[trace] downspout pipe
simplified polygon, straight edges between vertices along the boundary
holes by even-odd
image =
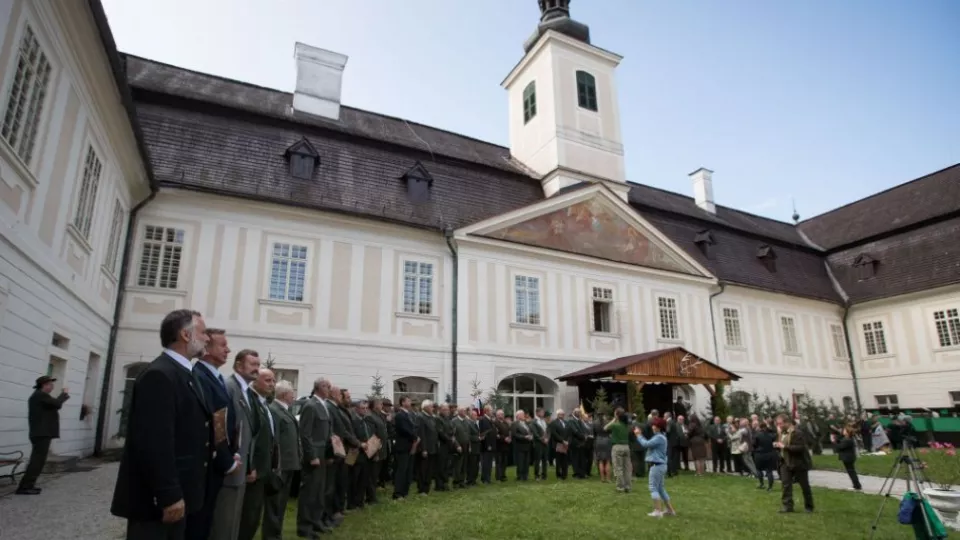
[[[116,296],[112,324],[110,330],[105,366],[101,387],[99,407],[97,418],[94,455],[98,457],[102,454],[108,403],[119,327],[124,302],[125,290],[133,253],[133,243],[136,236],[136,222],[139,211],[157,196],[159,190],[151,182],[151,193],[144,199],[132,208],[129,215],[124,243],[123,257],[117,283],[118,290]]]
[[[863,411],[855,362],[849,333],[847,329],[847,323],[851,305],[848,299],[844,304],[844,311],[842,320],[844,337],[853,384],[856,405],[858,413]]]
[[[710,295],[709,300],[709,304],[714,347],[715,349],[715,358],[717,365],[721,364],[719,352],[718,340],[717,335],[713,302],[714,298],[718,296],[724,292],[726,285],[722,280],[718,282],[720,290]]]
[[[445,240],[452,257],[452,290],[451,313],[452,322],[451,325],[451,368],[452,386],[451,395],[453,403],[456,404],[458,397],[457,387],[458,375],[458,297],[459,295],[458,284],[459,262],[458,251],[454,241],[454,233],[452,228],[448,227],[444,229]]]

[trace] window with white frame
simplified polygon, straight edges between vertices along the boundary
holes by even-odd
[[[7,100],[0,134],[23,162],[29,164],[32,158],[51,75],[51,68],[48,59],[31,27],[26,24],[21,39],[17,55],[17,67]]]
[[[848,358],[845,336],[842,326],[837,324],[830,324],[834,358],[843,359]]]
[[[660,338],[668,340],[680,340],[677,307],[677,299],[670,297],[660,296],[657,297],[660,332]]]
[[[867,356],[886,355],[888,351],[883,325],[881,321],[874,321],[862,324],[864,336],[864,342]]]
[[[307,247],[294,244],[275,242],[271,258],[271,272],[269,292],[269,299],[281,301],[302,302],[304,297],[305,280],[307,263]]]
[[[185,234],[184,230],[171,227],[151,226],[147,225],[145,229],[137,285],[143,287],[166,289],[176,289],[179,281],[179,273]]]
[[[403,312],[424,315],[433,315],[433,299],[434,265],[428,262],[404,261],[403,304]]]
[[[516,323],[522,324],[537,325],[541,325],[540,300],[540,289],[539,285],[540,281],[538,277],[524,276],[519,275],[515,277],[515,309]]]
[[[894,409],[899,407],[898,396],[896,395],[876,395],[875,398],[879,409]]]
[[[726,346],[730,347],[739,348],[743,346],[739,313],[739,309],[726,307],[722,311],[723,315],[725,332],[725,340]]]
[[[609,288],[599,287],[592,287],[592,304],[593,332],[610,333],[614,332],[614,328],[613,319],[614,315],[613,290]]]
[[[934,312],[934,320],[940,347],[948,347],[960,345],[960,314],[956,307],[951,309],[940,310]]]
[[[795,320],[793,317],[785,316],[781,316],[781,327],[783,340],[784,352],[788,354],[799,354],[800,352],[796,329]]]
[[[96,199],[102,168],[102,164],[93,147],[88,146],[84,162],[79,192],[73,225],[83,238],[89,240],[90,232],[93,222]]]
[[[960,406],[960,391],[951,391],[949,393],[952,406]]]
[[[116,272],[119,259],[121,238],[123,227],[124,212],[123,207],[120,201],[116,199],[111,219],[111,224],[109,240],[103,263],[104,268],[113,276]]]

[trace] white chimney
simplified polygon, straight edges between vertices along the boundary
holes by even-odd
[[[347,61],[347,56],[297,42],[295,48],[295,57],[297,64],[297,78],[292,107],[296,111],[339,121],[343,70]]]
[[[715,214],[716,212],[712,184],[712,175],[713,171],[701,167],[689,175],[693,182],[694,197],[697,206],[706,211]]]

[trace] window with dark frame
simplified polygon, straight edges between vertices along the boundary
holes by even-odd
[[[894,409],[899,408],[898,395],[876,395],[875,398],[879,409]]]
[[[612,289],[600,287],[592,287],[593,332],[613,333],[613,293]]]
[[[524,123],[526,124],[536,116],[537,112],[536,89],[536,85],[535,81],[531,81],[525,88],[523,92],[523,111]]]
[[[577,71],[576,75],[578,102],[579,107],[592,111],[597,112],[598,108],[597,93],[595,77],[589,73],[582,71]]]

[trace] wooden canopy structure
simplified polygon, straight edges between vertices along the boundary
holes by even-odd
[[[556,378],[570,386],[576,386],[586,382],[601,380],[608,380],[639,383],[641,387],[645,383],[658,383],[704,385],[712,396],[717,385],[728,385],[733,381],[740,380],[739,376],[680,347],[674,347],[619,358],[593,366]]]

